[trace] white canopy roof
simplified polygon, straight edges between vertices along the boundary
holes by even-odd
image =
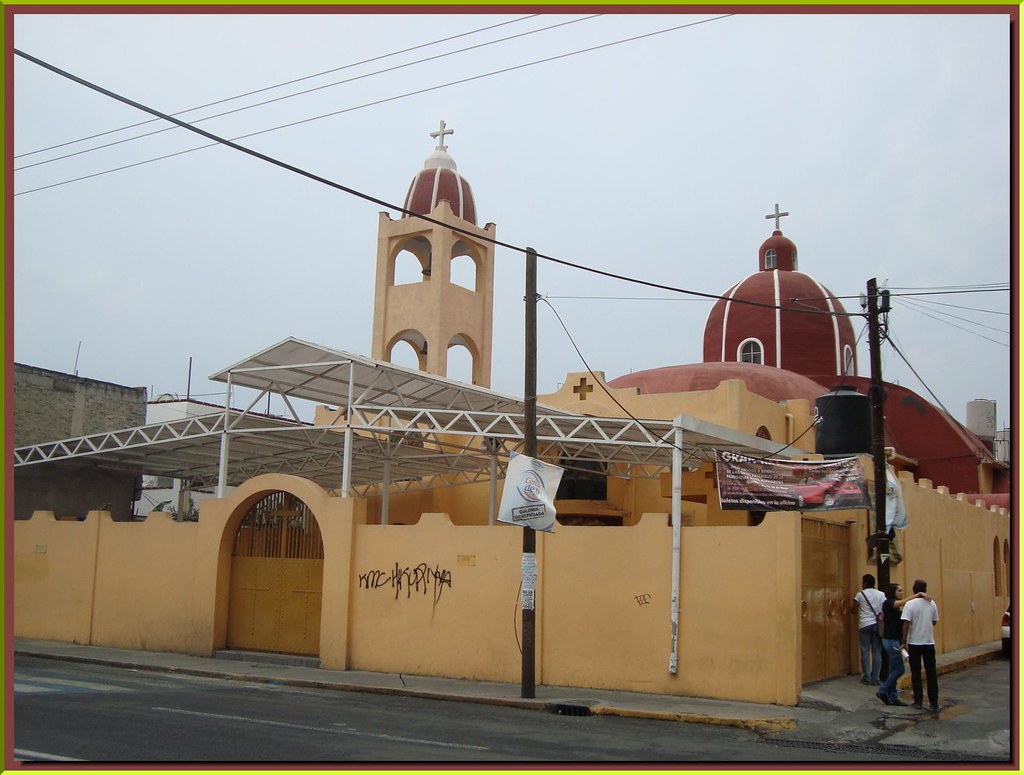
[[[210,379],[259,391],[247,409],[216,410],[206,415],[23,447],[15,450],[15,466],[86,464],[190,480],[194,486],[237,485],[258,474],[274,472],[301,475],[333,490],[347,484],[351,493],[370,495],[386,483],[393,488],[417,489],[482,480],[490,477],[492,458],[502,469],[510,452],[523,450],[523,399],[381,361],[289,338],[212,375]],[[671,465],[673,430],[672,421],[588,417],[538,405],[537,434],[539,455],[570,467],[575,460],[630,465],[628,476],[655,476]],[[716,448],[756,456],[796,456],[807,452],[692,418],[682,416],[684,462],[712,459]],[[340,408],[345,414],[335,426],[313,425],[299,420],[292,403],[297,399]],[[292,420],[256,414],[251,410],[267,393],[279,395],[293,415]]]

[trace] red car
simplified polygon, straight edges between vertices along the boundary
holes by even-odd
[[[865,492],[860,483],[849,481],[805,480],[803,483],[793,486],[792,490],[796,493],[798,508],[811,507],[828,507],[866,508],[868,504]]]

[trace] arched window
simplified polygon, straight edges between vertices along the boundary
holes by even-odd
[[[776,265],[776,251],[773,249],[769,249],[765,252],[764,261],[765,269],[775,269]]]
[[[852,349],[849,345],[845,345],[843,349],[843,375],[855,376],[855,367],[854,354]]]
[[[1004,539],[1003,546],[1003,563],[1002,570],[1003,572],[1004,588],[1009,596],[1010,588],[1010,549],[1008,540]]]
[[[1002,580],[1003,572],[999,538],[995,536],[993,544],[994,589],[994,594],[998,597],[1002,596]]]
[[[762,425],[758,427],[758,428],[755,434],[758,438],[760,438],[768,440],[772,440],[771,434],[769,430],[766,426]]]
[[[757,364],[763,364],[763,345],[756,339],[751,338],[743,341],[740,345],[737,352],[737,360],[741,362]]]
[[[797,252],[795,246],[792,253],[792,268],[795,272],[798,268]]]

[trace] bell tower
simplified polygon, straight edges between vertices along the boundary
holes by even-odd
[[[439,142],[411,183],[404,204],[404,210],[431,217],[435,223],[405,214],[395,221],[384,211],[379,216],[372,357],[391,363],[394,347],[404,340],[417,352],[419,370],[447,377],[449,349],[464,346],[472,359],[472,385],[490,387],[494,268],[495,224],[477,227],[475,202],[468,182],[458,173],[454,159],[448,153],[445,137],[454,133],[442,120],[438,131],[430,133]],[[396,281],[396,265],[401,262],[419,267],[415,280]],[[453,262],[457,261],[470,266],[469,280],[460,285],[453,281]]]

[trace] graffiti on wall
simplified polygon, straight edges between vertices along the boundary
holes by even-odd
[[[651,595],[648,593],[642,593],[644,594],[634,595],[634,598],[638,606],[646,605],[651,603],[652,601]]]
[[[369,590],[389,588],[394,591],[395,599],[399,598],[404,590],[407,600],[415,593],[425,596],[432,593],[435,606],[439,601],[445,588],[452,588],[452,575],[450,570],[442,569],[436,564],[432,569],[426,561],[415,566],[403,566],[396,561],[393,568],[388,570],[373,570],[359,574],[359,587]]]

